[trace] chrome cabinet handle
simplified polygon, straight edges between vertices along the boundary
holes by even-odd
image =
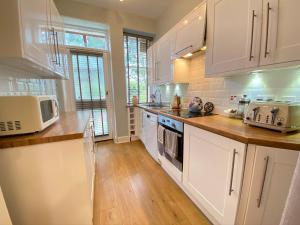
[[[57,54],[56,43],[55,32],[54,28],[51,28],[50,33],[51,31],[51,35],[53,39],[54,55],[55,53],[54,59],[52,59],[52,62],[56,64],[57,64]]]
[[[265,157],[264,159],[266,163],[265,164],[264,174],[262,182],[262,185],[260,191],[259,196],[257,200],[257,208],[260,208],[262,199],[263,192],[265,184],[266,177],[268,168],[269,160],[269,156]]]
[[[255,57],[252,55],[253,51],[253,46],[254,30],[255,22],[255,18],[257,15],[255,14],[255,10],[253,10],[252,13],[252,24],[251,35],[250,50],[249,61],[253,61],[251,60]]]
[[[188,46],[184,48],[177,52],[176,51],[176,55],[177,55],[181,52],[189,48],[192,48],[193,46],[194,45],[189,45],[191,46]]]
[[[264,56],[265,58],[271,53],[268,51],[268,47],[269,31],[270,15],[270,11],[272,8],[271,9],[270,4],[268,1],[267,6],[267,16],[266,29],[266,33],[265,48],[265,52]]]
[[[233,154],[232,163],[231,176],[230,181],[229,196],[231,196],[231,195],[234,190],[232,189],[233,179],[234,172],[235,162],[236,154],[237,154],[239,153],[235,150],[237,149],[234,149]]]
[[[58,33],[56,30],[55,34],[56,40],[57,55],[57,60],[59,67],[61,64],[61,63],[60,60],[61,62],[60,53],[58,39]]]

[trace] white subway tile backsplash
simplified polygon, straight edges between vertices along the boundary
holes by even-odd
[[[160,88],[162,95],[162,100],[165,102],[169,102],[174,95],[177,94],[183,97],[182,100],[185,108],[191,99],[195,96],[201,97],[204,102],[209,101],[213,102],[218,112],[222,111],[230,106],[229,100],[230,96],[241,96],[246,93],[253,100],[259,96],[268,97],[272,97],[278,99],[287,99],[300,101],[300,69],[286,69],[256,73],[235,76],[222,78],[223,77],[215,78],[204,78],[205,68],[205,59],[204,55],[200,55],[191,59],[191,64],[189,79],[190,83],[187,85],[171,85],[173,84],[158,86],[156,86],[152,89]]]
[[[34,79],[24,78],[23,74],[27,74],[24,72],[1,66],[0,69],[0,96],[4,96],[25,95],[56,95],[56,87],[55,80],[45,79]]]

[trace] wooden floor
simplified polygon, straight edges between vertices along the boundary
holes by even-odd
[[[133,224],[138,225],[150,224],[159,225],[179,224],[190,225],[205,225],[210,224],[206,218],[183,192],[154,160],[149,156],[141,142],[136,142],[121,144],[116,144],[110,142],[103,142],[98,144],[98,150],[96,156],[95,200],[94,203],[94,225],[129,225]]]

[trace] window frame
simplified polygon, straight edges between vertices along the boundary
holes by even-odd
[[[72,29],[67,29],[66,27],[65,32],[65,33],[81,35],[83,39],[83,42],[84,46],[73,45],[69,45],[66,43],[64,44],[69,48],[79,48],[92,49],[100,51],[109,51],[109,42],[108,35],[105,33],[103,33],[103,34],[99,32],[98,34],[94,34],[90,32],[80,31],[76,31]],[[88,36],[92,37],[101,38],[105,39],[106,44],[105,48],[96,48],[88,47],[87,44],[88,44],[87,42]],[[67,42],[66,38],[65,39],[65,43],[66,41]]]
[[[138,86],[137,91],[138,103],[147,103],[148,101],[149,96],[148,79],[149,75],[148,60],[148,56],[147,51],[152,44],[153,40],[153,38],[148,36],[144,36],[142,35],[125,32],[123,32],[124,53],[124,63],[125,71],[128,70],[125,73],[126,78],[127,104],[132,104],[132,99],[130,99],[130,71],[129,58],[128,43],[128,39],[129,37],[136,38],[137,66],[137,84]],[[139,59],[140,61],[139,54],[139,39],[143,39],[146,40],[146,102],[141,102],[140,99],[140,70]],[[127,50],[126,59],[128,60],[125,60],[125,46]],[[126,40],[126,47],[125,44],[125,38]]]

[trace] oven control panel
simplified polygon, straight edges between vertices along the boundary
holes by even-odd
[[[184,128],[183,122],[181,122],[177,120],[175,120],[171,118],[161,115],[159,115],[159,119],[158,121],[159,123],[164,125],[177,131],[182,132],[183,132]]]

